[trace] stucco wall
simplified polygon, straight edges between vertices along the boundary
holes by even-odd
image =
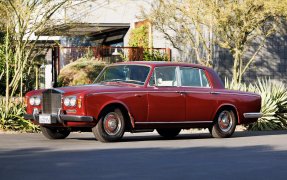
[[[255,60],[247,71],[243,77],[243,81],[248,82],[254,82],[258,78],[268,78],[280,81],[287,83],[287,35],[274,35],[268,39],[265,45],[261,50],[259,54],[257,55]],[[233,63],[231,54],[224,49],[216,48],[215,61],[215,68],[223,79],[227,77],[231,80]],[[254,43],[254,47],[250,48],[249,52],[253,52],[257,45],[258,44]],[[247,53],[247,57],[251,57],[251,53]]]

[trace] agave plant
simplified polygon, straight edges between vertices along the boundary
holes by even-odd
[[[24,119],[23,116],[23,115],[25,112],[24,104],[20,102],[14,101],[13,100],[12,105],[11,107],[7,113],[5,111],[5,107],[4,98],[0,99],[0,118],[1,116],[0,123],[0,129],[7,130],[19,131],[30,132],[37,132],[39,131],[39,127],[31,122]]]
[[[251,84],[247,86],[243,84],[236,86],[236,87],[229,83],[226,87],[232,89],[243,90],[260,94],[262,99],[261,112],[263,115],[258,121],[252,124],[248,125],[248,130],[272,130],[287,129],[287,94],[286,87],[283,83],[265,79],[258,79],[254,85]]]
[[[257,83],[254,85],[250,85],[248,89],[250,91],[256,92],[260,94],[262,98],[262,104],[261,111],[264,115],[262,117],[258,119],[258,121],[250,125],[248,128],[252,130],[271,130],[286,129],[286,124],[287,120],[286,116],[287,108],[287,94],[285,85],[281,82],[273,81],[265,79],[258,79]]]

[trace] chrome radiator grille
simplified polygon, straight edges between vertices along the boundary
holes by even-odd
[[[58,111],[62,106],[61,104],[62,92],[54,89],[48,89],[41,94],[43,95],[42,102],[43,114],[56,114]]]

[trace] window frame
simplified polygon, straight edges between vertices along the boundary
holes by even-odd
[[[159,66],[154,68],[150,79],[148,83],[148,86],[151,87],[158,87],[156,88],[161,87],[180,87],[181,85],[181,83],[179,71],[179,66],[175,66],[169,65],[171,66]],[[156,74],[155,74],[157,69],[162,68],[166,68],[168,67],[174,67],[175,69],[175,80],[177,83],[177,85],[173,86],[158,86],[156,83]],[[150,83],[152,79],[154,79],[154,83],[152,86]]]
[[[165,87],[177,87],[194,88],[203,88],[210,89],[212,88],[211,85],[210,81],[207,75],[206,70],[203,69],[198,67],[186,66],[175,66],[169,65],[171,66],[162,66],[154,67],[152,74],[148,82],[147,83],[148,87],[158,87],[156,88]],[[177,84],[177,86],[157,86],[156,83],[156,76],[154,74],[158,68],[162,68],[165,67],[175,67],[175,73]],[[182,83],[182,78],[180,70],[180,68],[187,68],[198,69],[199,76],[200,78],[200,82],[201,86],[183,86]],[[202,72],[205,75],[208,86],[203,86],[203,81]],[[153,78],[155,83],[152,86],[150,83]]]
[[[210,83],[207,75],[205,70],[201,68],[197,67],[185,66],[178,66],[178,71],[180,79],[180,87],[201,88],[211,88],[211,83]],[[182,83],[182,75],[180,71],[180,68],[187,68],[194,69],[198,69],[199,76],[200,80],[200,86],[183,86]],[[203,86],[203,82],[202,73],[205,75],[208,85],[207,87],[205,86]]]

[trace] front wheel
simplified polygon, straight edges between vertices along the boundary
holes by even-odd
[[[121,139],[124,133],[125,127],[125,123],[123,115],[120,109],[113,109],[115,110],[110,110],[105,113],[104,114],[101,118],[97,124],[92,130],[97,140],[103,142],[112,142],[117,141]]]
[[[225,109],[218,112],[215,118],[213,126],[209,128],[209,130],[212,136],[216,138],[226,138],[232,136],[235,130],[237,121],[236,118],[234,111],[229,109]]]
[[[51,139],[63,139],[67,137],[70,133],[70,131],[66,128],[56,128],[50,127],[40,126],[40,130],[41,128],[42,133],[46,138]]]
[[[168,139],[176,137],[179,133],[180,133],[181,129],[176,128],[174,129],[156,129],[160,136],[161,135],[163,137]]]

